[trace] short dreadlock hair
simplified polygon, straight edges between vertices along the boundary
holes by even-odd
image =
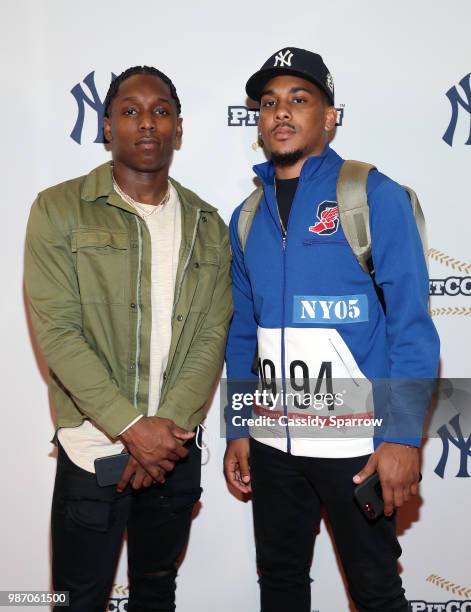
[[[180,115],[181,111],[181,104],[175,87],[170,78],[156,68],[148,66],[135,66],[125,70],[111,82],[109,89],[104,102],[104,116],[109,118],[109,110],[112,100],[116,97],[121,83],[133,75],[140,75],[138,74],[151,75],[157,77],[167,84],[170,90],[171,96],[174,100],[177,110],[177,114]]]

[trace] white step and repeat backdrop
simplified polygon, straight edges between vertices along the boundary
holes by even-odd
[[[261,151],[251,148],[256,137],[255,114],[247,111],[244,87],[247,78],[278,48],[291,45],[321,52],[334,77],[340,121],[334,146],[342,156],[372,162],[392,177],[416,188],[425,210],[429,229],[433,316],[442,340],[442,378],[468,377],[471,322],[471,254],[469,250],[471,131],[471,4],[466,0],[377,2],[340,0],[330,3],[301,0],[295,2],[204,1],[198,2],[112,1],[18,0],[1,4],[2,91],[2,214],[5,251],[2,260],[2,474],[0,590],[49,589],[49,518],[55,463],[52,447],[53,419],[46,388],[46,370],[26,322],[22,282],[24,232],[30,205],[39,190],[73,176],[82,175],[109,157],[102,144],[96,142],[98,117],[111,76],[136,63],[154,65],[173,78],[183,103],[184,142],[173,163],[172,174],[219,208],[224,219],[251,189],[252,165],[263,160]],[[399,512],[402,575],[414,611],[471,611],[471,561],[469,533],[471,455],[469,433],[456,419],[425,445],[421,498]],[[233,612],[258,610],[258,592],[250,504],[235,499],[226,489],[221,466],[225,443],[219,436],[219,401],[217,396],[207,421],[210,454],[203,469],[204,493],[178,581],[178,606],[181,611]],[[313,611],[336,612],[351,610],[331,542],[324,522],[315,549],[312,573]],[[123,554],[108,610],[126,610],[126,568]]]

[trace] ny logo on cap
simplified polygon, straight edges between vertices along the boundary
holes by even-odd
[[[288,48],[285,52],[281,51],[275,56],[275,61],[274,66],[287,66],[291,67],[291,61],[293,57],[293,54]]]
[[[328,73],[326,79],[326,84],[330,91],[333,93],[334,89],[333,77],[332,76],[330,73]]]

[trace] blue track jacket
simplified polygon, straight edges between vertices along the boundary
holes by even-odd
[[[274,167],[270,161],[253,167],[263,186],[264,193],[242,252],[238,237],[238,221],[242,204],[234,211],[230,224],[234,311],[226,352],[227,374],[233,392],[236,381],[258,380],[253,368],[257,361],[265,388],[278,380],[278,391],[287,391],[287,382],[304,378],[325,380],[330,376],[334,394],[337,380],[365,381],[373,386],[374,414],[384,417],[382,426],[369,435],[318,439],[315,435],[298,435],[285,419],[283,425],[261,426],[251,431],[244,423],[234,426],[230,396],[226,415],[228,439],[252,436],[272,446],[298,455],[333,457],[357,456],[369,453],[383,440],[420,445],[422,425],[431,393],[431,381],[438,375],[439,339],[428,311],[428,276],[421,243],[407,193],[402,187],[378,171],[370,171],[367,187],[375,281],[384,294],[385,310],[381,305],[372,278],[362,270],[346,240],[336,209],[336,182],[343,159],[327,145],[322,155],[310,157],[303,165],[291,210],[285,240],[282,235],[276,201]],[[257,414],[303,414],[304,406],[290,407],[282,400],[280,409],[266,408]],[[331,404],[324,415],[334,416],[337,410]],[[357,412],[367,408],[356,405]]]

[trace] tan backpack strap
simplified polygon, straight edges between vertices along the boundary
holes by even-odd
[[[341,167],[337,181],[337,198],[340,222],[346,238],[355,256],[363,270],[369,274],[368,262],[371,258],[371,239],[369,221],[369,210],[367,198],[367,181],[369,172],[376,166],[362,162],[351,160],[346,160]]]
[[[247,198],[243,204],[238,221],[238,237],[241,250],[244,252],[247,239],[254,217],[260,203],[263,193],[262,187],[257,187]]]
[[[409,196],[418,231],[420,236],[426,264],[428,270],[428,243],[425,218],[418,198],[416,192],[411,188],[407,186],[403,185],[403,187]]]

